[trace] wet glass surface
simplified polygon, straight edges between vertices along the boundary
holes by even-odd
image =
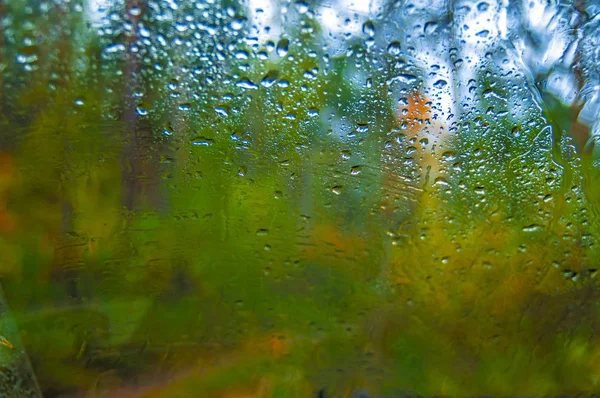
[[[596,275],[600,266],[600,154],[595,144],[600,133],[600,8],[595,1],[335,0],[310,1],[230,0],[0,0],[0,305],[0,395],[10,397],[269,397],[531,396],[600,394],[600,292]]]

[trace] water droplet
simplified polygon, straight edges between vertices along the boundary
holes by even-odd
[[[376,31],[373,22],[369,20],[364,23],[362,29],[363,33],[369,36],[369,37],[373,37],[374,36]]]
[[[241,88],[246,89],[253,90],[258,88],[258,86],[254,83],[248,79],[243,79],[236,82],[236,86]]]
[[[338,195],[340,195],[343,191],[344,187],[340,185],[335,185],[337,186],[332,187],[331,191],[335,194]]]
[[[388,45],[387,50],[391,55],[396,56],[400,55],[401,51],[401,46],[399,42],[397,41],[393,41]]]
[[[476,188],[475,186],[474,192],[479,195],[485,195],[486,192],[485,187],[481,186],[477,186]]]
[[[430,35],[436,32],[438,27],[438,25],[436,22],[430,21],[431,22],[427,22],[424,27],[424,33],[428,35]]]
[[[213,139],[202,136],[196,136],[192,141],[192,145],[197,146],[211,146],[214,142],[214,140]]]
[[[358,123],[357,125],[357,129],[356,129],[358,133],[368,133],[369,131],[369,125],[366,123]]]
[[[133,6],[129,8],[128,13],[133,16],[139,16],[141,13],[141,9],[137,6]]]
[[[262,86],[267,87],[271,87],[277,80],[279,73],[277,70],[271,70],[264,76],[260,83]]]
[[[307,111],[307,115],[310,117],[317,117],[319,114],[319,110],[314,108],[309,108]]]
[[[525,226],[523,227],[523,231],[526,232],[533,232],[540,231],[543,229],[541,225],[535,224],[530,224],[532,225]]]
[[[242,60],[246,60],[249,58],[249,54],[248,52],[244,50],[239,50],[241,51],[237,51],[235,54],[236,59]]]
[[[281,57],[285,57],[288,53],[289,49],[289,41],[287,38],[283,38],[277,43],[276,50],[277,54]]]
[[[301,1],[296,1],[295,5],[296,9],[300,14],[304,14],[309,11],[309,6],[306,2],[299,0]]]
[[[351,168],[351,175],[359,175],[361,172],[362,166],[360,165],[356,165]]]
[[[484,12],[488,10],[489,8],[489,4],[486,2],[480,2],[477,6],[477,10],[481,12]]]
[[[238,172],[238,176],[244,177],[247,173],[247,167],[245,166],[241,166]]]
[[[189,103],[181,103],[183,104],[179,104],[178,109],[182,111],[189,111],[191,108],[191,104]]]
[[[418,80],[417,76],[409,74],[399,74],[395,76],[392,80],[396,80],[402,83],[407,85],[411,85],[416,84]]]
[[[442,89],[448,84],[446,80],[440,79],[441,80],[437,80],[433,85],[434,88],[438,89]]]
[[[225,117],[229,116],[229,114],[228,110],[222,107],[216,107],[214,112],[221,116]]]
[[[242,29],[247,19],[244,17],[236,17],[238,18],[234,18],[231,22],[231,25],[232,29],[237,31]]]

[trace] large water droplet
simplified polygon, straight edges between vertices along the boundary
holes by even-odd
[[[396,41],[393,41],[388,45],[387,50],[391,55],[396,56],[400,55],[401,51],[401,47],[400,42]]]
[[[369,20],[364,23],[362,29],[363,33],[369,36],[369,37],[373,37],[374,36],[376,31],[373,22]]]
[[[283,38],[277,43],[276,50],[277,54],[281,57],[285,57],[288,53],[289,49],[289,41],[287,38]]]

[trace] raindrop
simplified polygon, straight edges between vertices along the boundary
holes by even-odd
[[[309,11],[309,6],[306,2],[299,0],[301,1],[296,1],[295,6],[297,10],[300,14],[304,14]]]
[[[359,123],[358,122],[356,131],[359,133],[368,133],[369,131],[369,125],[365,123]]]
[[[242,29],[243,28],[246,21],[246,18],[244,17],[236,17],[238,18],[234,18],[231,22],[231,28],[237,31]]]
[[[344,187],[340,185],[337,185],[333,187],[332,186],[331,191],[336,195],[340,195],[343,191]]]
[[[271,70],[264,76],[260,83],[262,86],[267,87],[271,87],[277,80],[279,74],[277,70]]]
[[[236,86],[244,89],[248,89],[253,90],[258,88],[258,86],[248,79],[241,79],[243,80],[239,80],[236,84]]]
[[[399,42],[397,41],[393,41],[388,45],[387,50],[391,55],[396,56],[400,55],[401,51],[401,46]]]
[[[248,52],[244,50],[241,50],[235,53],[236,60],[237,59],[242,60],[246,60],[249,58],[249,54]]]
[[[446,80],[440,79],[441,80],[437,80],[433,85],[434,88],[438,89],[442,89],[448,84]]]
[[[281,57],[285,57],[288,53],[289,49],[289,41],[287,38],[283,38],[277,43],[276,50],[277,54]]]
[[[362,29],[363,33],[369,36],[369,37],[373,37],[374,36],[376,31],[373,22],[369,20],[364,23]]]
[[[402,83],[407,85],[411,85],[415,84],[418,80],[417,76],[409,74],[398,74],[391,80],[397,80]]]
[[[197,146],[211,146],[214,142],[214,140],[203,136],[196,136],[192,141],[192,145]]]
[[[430,35],[436,32],[438,27],[438,25],[436,22],[430,21],[431,22],[427,22],[424,27],[424,33],[428,35]]]
[[[536,224],[533,224],[523,227],[523,231],[526,232],[533,232],[540,231],[543,229],[541,225]]]
[[[228,110],[222,107],[217,107],[214,109],[217,114],[221,116],[225,117],[229,116],[229,114]]]
[[[489,4],[486,2],[480,2],[477,6],[477,10],[481,12],[484,12],[488,10],[489,8]]]

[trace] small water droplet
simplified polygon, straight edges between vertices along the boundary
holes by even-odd
[[[236,82],[236,86],[240,88],[251,90],[257,89],[258,87],[257,85],[248,79],[243,79]]]
[[[307,111],[307,115],[310,117],[317,117],[319,114],[319,110],[314,108],[309,108]]]
[[[231,21],[231,25],[232,29],[237,31],[242,29],[247,19],[244,17],[236,17]]]
[[[216,107],[214,110],[216,111],[214,112],[221,116],[225,117],[229,116],[229,114],[228,110],[222,107]]]
[[[202,136],[196,136],[192,141],[192,145],[197,146],[211,146],[214,142],[214,140],[213,139]]]
[[[333,187],[332,186],[331,190],[334,194],[339,195],[343,192],[344,187],[340,185],[337,185]]]
[[[524,226],[522,230],[525,232],[533,232],[540,231],[543,229],[541,225],[535,224],[530,224],[532,225]]]
[[[369,125],[366,123],[358,123],[357,126],[356,131],[359,133],[368,133],[369,131]]]
[[[300,14],[304,14],[309,11],[309,4],[301,0],[298,1],[296,1],[295,5],[296,9]]]
[[[435,88],[438,89],[442,89],[448,84],[446,80],[440,79],[433,84],[434,89]]]
[[[424,27],[424,33],[428,35],[430,35],[436,32],[438,28],[438,24],[436,22],[430,21],[431,22],[427,22]]]
[[[475,186],[474,192],[479,195],[485,195],[486,192],[485,187],[481,186],[477,186],[476,188]]]
[[[141,14],[141,10],[140,7],[136,6],[133,6],[129,8],[128,13],[133,16],[138,16]]]
[[[360,165],[356,165],[351,168],[351,175],[359,175],[361,172],[362,166]]]
[[[246,60],[249,58],[249,54],[248,52],[244,50],[240,50],[235,53],[235,58],[241,60]]]
[[[480,2],[477,6],[477,10],[481,12],[484,12],[488,10],[489,8],[489,4],[486,2]]]
[[[267,87],[267,88],[272,86],[277,80],[279,73],[277,70],[271,70],[264,76],[260,83],[262,86]]]

